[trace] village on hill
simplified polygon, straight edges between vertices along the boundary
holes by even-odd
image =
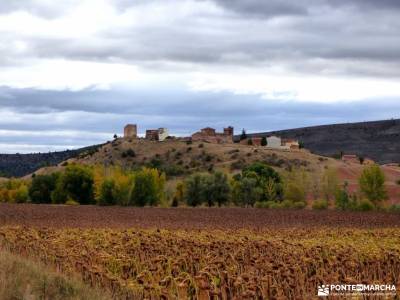
[[[247,137],[244,131],[237,142],[245,145],[264,146],[272,149],[283,150],[298,150],[301,148],[298,140],[292,139],[286,139],[273,135],[266,137]],[[209,127],[203,128],[199,131],[194,133],[189,137],[178,138],[187,141],[199,141],[216,144],[232,143],[236,142],[234,138],[234,128],[230,126],[223,129],[223,132],[217,132],[216,129]],[[145,135],[145,140],[164,142],[167,139],[175,139],[178,137],[170,136],[167,128],[159,128],[157,129],[147,129]],[[124,138],[139,138],[137,132],[137,124],[129,124],[124,127]]]

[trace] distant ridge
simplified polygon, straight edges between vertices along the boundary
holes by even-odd
[[[0,177],[17,177],[24,176],[33,172],[42,167],[49,166],[54,166],[68,159],[76,157],[80,155],[94,151],[103,145],[95,145],[73,150],[69,150],[54,152],[43,153],[21,154],[0,154]]]
[[[368,157],[382,164],[389,163],[400,163],[400,119],[364,122],[326,125],[276,131],[248,134],[248,136],[257,137],[276,135],[286,138],[292,138],[297,139],[304,143],[304,147],[317,154],[327,156],[335,156],[342,152],[345,154],[356,154],[363,157]],[[239,139],[239,134],[234,139]]]

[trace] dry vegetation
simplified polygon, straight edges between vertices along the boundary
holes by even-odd
[[[209,299],[216,296],[220,299],[309,299],[315,297],[316,287],[321,284],[338,282],[347,284],[366,283],[395,284],[400,288],[400,232],[396,229],[376,229],[372,230],[350,229],[296,229],[252,231],[181,231],[159,230],[65,229],[61,230],[49,229],[32,229],[21,227],[7,227],[0,230],[2,241],[11,251],[29,256],[34,256],[51,263],[64,272],[69,273],[78,272],[86,282],[95,285],[100,285],[113,293],[114,297],[121,299],[194,299]]]
[[[83,283],[77,279],[68,279],[64,276],[54,271],[50,270],[39,262],[35,262],[12,254],[4,250],[0,250],[0,299],[4,300],[25,299],[53,299],[94,300],[109,299],[110,297],[103,291],[93,289]]]
[[[315,298],[317,286],[323,283],[373,283],[396,284],[400,289],[400,222],[398,215],[378,212],[358,213],[328,211],[318,212],[313,211],[267,210],[227,208],[223,209],[177,209],[102,207],[75,207],[40,205],[0,205],[0,244],[13,253],[38,258],[66,274],[79,274],[85,282],[108,290],[117,299],[218,299],[308,299]]]

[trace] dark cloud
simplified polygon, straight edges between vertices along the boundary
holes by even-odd
[[[310,11],[325,7],[336,8],[346,8],[375,10],[400,9],[400,2],[397,0],[385,0],[381,1],[373,0],[299,0],[295,1],[285,0],[272,0],[268,1],[250,0],[242,1],[244,0],[212,0],[217,4],[228,10],[234,11],[239,14],[250,15],[267,18],[283,16],[303,16],[308,15]]]
[[[216,4],[220,5],[225,8],[234,11],[238,13],[250,14],[250,15],[267,17],[286,16],[306,15],[308,13],[308,9],[307,5],[301,1],[279,0],[262,1],[256,0],[214,0]],[[309,2],[308,0],[303,2]]]

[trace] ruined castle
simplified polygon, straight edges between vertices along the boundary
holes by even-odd
[[[224,128],[223,133],[219,133],[213,128],[207,127],[202,129],[198,132],[194,133],[191,137],[192,141],[202,141],[212,143],[233,143],[234,128],[230,126],[226,128]]]

